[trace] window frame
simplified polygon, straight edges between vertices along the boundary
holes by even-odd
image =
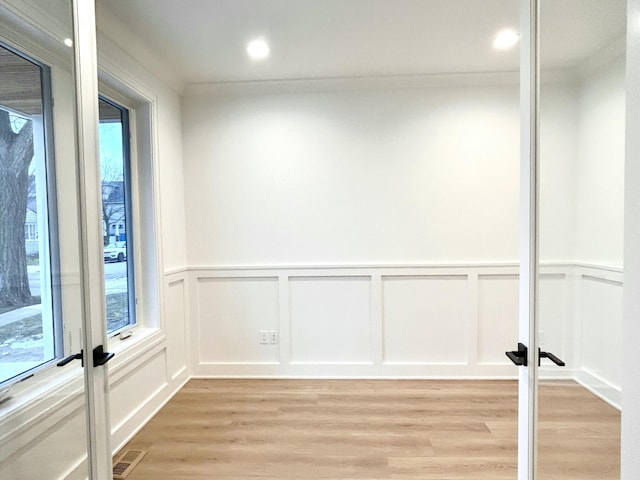
[[[138,229],[137,216],[133,214],[137,210],[136,206],[137,191],[134,187],[136,176],[134,172],[135,159],[133,151],[134,133],[131,128],[132,123],[131,118],[134,111],[126,102],[114,99],[112,95],[105,93],[103,88],[99,88],[98,101],[102,101],[117,109],[121,114],[121,122],[123,157],[123,178],[125,222],[127,270],[127,283],[129,323],[110,332],[107,324],[105,327],[108,338],[116,337],[125,331],[132,330],[139,326],[137,306],[138,284],[137,280],[138,264],[137,254],[138,250]],[[108,236],[112,230],[117,230],[116,226],[122,220],[118,220],[114,224],[104,225]],[[106,308],[106,288],[105,290],[105,310]],[[108,320],[106,314],[104,320]]]
[[[108,350],[116,353],[116,359],[111,368],[117,368],[119,364],[118,358],[135,358],[143,353],[148,346],[165,338],[166,333],[162,313],[164,281],[162,271],[162,233],[160,225],[160,199],[158,193],[160,182],[160,174],[158,161],[159,141],[157,129],[158,113],[158,99],[154,91],[141,84],[125,70],[115,67],[106,59],[98,58],[98,86],[99,94],[129,110],[132,194],[131,201],[134,216],[133,221],[126,227],[135,229],[135,268],[137,325],[125,331],[126,335],[108,337]]]
[[[42,145],[44,157],[43,180],[46,210],[38,212],[38,221],[35,225],[36,233],[34,240],[45,246],[44,252],[39,252],[40,268],[46,268],[46,273],[40,277],[46,281],[40,284],[41,314],[44,318],[43,290],[48,288],[51,298],[46,307],[51,316],[51,347],[54,353],[52,358],[9,378],[0,378],[0,388],[8,388],[43,371],[55,366],[58,360],[64,356],[66,332],[63,315],[63,306],[61,260],[58,214],[56,165],[57,161],[56,155],[53,111],[54,113],[52,67],[43,61],[0,39],[0,47],[38,67],[40,71],[40,89],[42,105]],[[45,325],[42,317],[43,331],[43,350],[46,350]],[[40,229],[38,224],[46,224],[47,229]],[[36,123],[32,115],[30,119],[35,129]],[[3,105],[2,109],[8,111],[14,110]],[[20,117],[24,114],[16,112]]]

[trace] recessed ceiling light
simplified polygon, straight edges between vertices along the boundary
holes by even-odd
[[[253,59],[263,59],[269,56],[271,50],[265,40],[261,39],[257,39],[250,42],[247,46],[247,52],[249,56]]]
[[[512,30],[506,30],[501,32],[496,35],[493,41],[493,47],[500,50],[505,50],[510,48],[514,46],[519,42],[520,36],[518,33]]]
[[[71,47],[73,46],[73,40],[70,38],[65,38],[63,42],[66,46]]]

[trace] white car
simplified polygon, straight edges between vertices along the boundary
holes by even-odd
[[[118,241],[107,245],[104,249],[104,262],[121,262],[126,260],[126,241]]]

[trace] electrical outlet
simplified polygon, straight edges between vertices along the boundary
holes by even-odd
[[[268,331],[259,331],[259,338],[260,344],[269,344],[270,342],[270,332]]]
[[[279,332],[277,331],[270,331],[269,334],[269,343],[272,344],[277,344],[279,339]]]

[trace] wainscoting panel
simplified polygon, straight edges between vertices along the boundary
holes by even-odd
[[[291,361],[294,365],[300,363],[331,364],[372,363],[371,340],[371,297],[370,293],[371,281],[369,277],[345,277],[293,277],[289,278],[290,308]]]
[[[192,267],[189,274],[191,312],[192,372],[197,377],[222,377],[426,378],[516,378],[518,369],[502,358],[505,350],[512,348],[514,332],[506,332],[502,323],[508,321],[512,331],[517,323],[517,265],[493,265],[372,266]],[[260,345],[258,336],[261,330],[279,332],[279,345]],[[481,351],[485,363],[478,361],[478,332],[483,332]],[[495,281],[497,288],[481,287],[479,278],[486,282]]]
[[[192,372],[196,377],[383,378],[516,378],[519,370],[506,359],[504,352],[516,347],[518,336],[518,266],[514,264],[472,264],[459,265],[212,267],[192,267],[189,271],[186,285],[190,287]],[[559,368],[547,361],[542,362],[541,378],[574,378],[614,405],[619,405],[621,322],[622,271],[611,267],[560,263],[545,265],[540,276],[540,329],[542,346],[566,360],[567,368]],[[260,345],[258,333],[262,330],[279,332],[278,344]],[[614,353],[605,359],[598,355],[598,345]],[[178,291],[168,294],[172,304],[180,303]]]
[[[601,275],[594,275],[592,270],[581,275],[581,370],[578,377],[581,382],[592,389],[615,405],[619,405],[622,380],[623,361],[622,352],[623,337],[622,332],[623,315],[622,308],[622,299],[623,291],[621,273],[618,279],[610,275],[605,278]]]
[[[186,279],[183,277],[166,282],[165,287],[165,295],[164,299],[166,316],[166,328],[167,338],[173,348],[167,350],[167,358],[168,372],[171,379],[175,379],[184,369],[188,363],[187,326],[188,311]]]
[[[505,351],[515,349],[518,341],[519,291],[519,277],[515,275],[479,275],[478,280],[478,362],[482,365],[507,365],[511,363],[505,355]]]
[[[129,418],[145,407],[158,391],[164,388],[167,384],[166,359],[166,350],[161,347],[152,350],[140,367],[128,374],[123,376],[111,384],[110,393],[111,421],[115,436]]]
[[[200,363],[274,363],[279,361],[279,349],[277,344],[260,344],[259,331],[279,331],[278,277],[222,278],[201,278],[197,279],[197,309],[198,313],[197,334],[198,344],[196,349]]]
[[[463,275],[439,276],[383,276],[383,315],[384,361],[388,364],[468,364],[468,329],[471,322],[469,311],[468,277]]]
[[[190,344],[189,338],[188,273],[186,269],[165,273],[163,283],[161,318],[156,321],[163,327],[161,329],[149,328],[134,332],[131,338],[112,347],[121,349],[109,365],[110,391],[110,401],[112,432],[111,445],[115,454],[160,409],[182,386],[190,377],[188,360]]]

